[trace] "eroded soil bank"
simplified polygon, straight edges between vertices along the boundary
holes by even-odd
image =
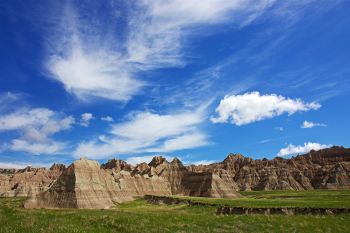
[[[145,195],[144,198],[148,203],[159,205],[160,204],[173,205],[182,204],[186,204],[189,206],[212,206],[217,207],[216,215],[244,215],[259,214],[270,215],[274,214],[287,215],[330,215],[337,214],[350,213],[350,208],[325,208],[303,207],[284,207],[262,208],[258,208],[234,207],[213,203],[208,203],[200,202],[189,199],[173,197],[165,196],[161,196]]]

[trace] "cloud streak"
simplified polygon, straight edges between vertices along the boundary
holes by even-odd
[[[203,107],[195,111],[187,111],[171,114],[158,114],[146,111],[136,113],[124,122],[112,125],[108,135],[101,135],[98,140],[93,140],[80,143],[74,153],[75,157],[87,156],[91,158],[105,158],[120,153],[132,153],[155,152],[168,152],[199,147],[204,146],[209,144],[208,136],[200,129],[200,125],[205,121],[206,117]]]
[[[48,168],[53,164],[51,163],[41,163],[33,162],[35,163],[27,162],[0,162],[0,168],[9,169],[22,169],[29,166],[32,167],[44,167]]]
[[[304,121],[301,126],[301,128],[306,129],[317,127],[325,127],[328,125],[321,123],[317,123],[308,121]]]
[[[45,154],[51,155],[54,154],[61,153],[65,149],[66,145],[65,143],[57,142],[50,140],[43,142],[36,142],[20,139],[16,139],[12,140],[10,149],[13,151],[20,151],[36,155]]]
[[[115,120],[110,116],[107,116],[99,118],[103,121],[109,122],[113,122]]]

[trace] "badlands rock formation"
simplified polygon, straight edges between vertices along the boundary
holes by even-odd
[[[76,161],[66,169],[52,186],[46,191],[38,195],[34,196],[25,203],[25,208],[76,208],[93,209],[97,208],[102,209],[109,208],[118,203],[131,200],[135,197],[147,195],[187,195],[217,197],[237,197],[240,195],[234,190],[233,186],[223,180],[217,175],[210,172],[189,172],[177,158],[170,163],[162,157],[154,157],[152,161],[148,164],[141,164],[132,169],[131,166],[120,160],[111,160],[107,163],[100,166],[97,161],[88,160],[84,158]]]
[[[83,159],[76,161],[67,168],[61,165],[55,165],[48,170],[41,168],[28,168],[20,170],[6,169],[0,170],[0,196],[31,196],[32,198],[26,202],[25,207],[30,208],[107,208],[124,201],[131,200],[135,197],[147,195],[156,195],[161,196],[178,195],[231,198],[239,197],[238,190],[279,190],[283,189],[298,190],[323,189],[335,189],[350,188],[350,150],[342,147],[334,147],[317,151],[287,159],[280,158],[256,160],[237,154],[230,154],[223,162],[206,165],[196,165],[185,166],[176,158],[170,162],[161,157],[154,157],[150,163],[141,163],[134,167],[123,161],[114,159],[101,165],[94,161]]]
[[[51,184],[56,180],[65,168],[65,166],[61,164],[55,164],[48,170],[45,168],[35,168],[27,167],[23,169],[0,169],[0,197],[13,197],[18,196],[23,197],[35,195],[44,191],[48,189]]]

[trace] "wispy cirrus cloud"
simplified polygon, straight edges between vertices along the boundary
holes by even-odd
[[[285,114],[291,115],[297,112],[300,112],[319,109],[321,105],[315,102],[307,103],[299,99],[292,99],[281,96],[282,95],[270,94],[262,95],[258,92],[251,92],[240,95],[236,95],[226,96],[221,100],[219,105],[216,109],[217,117],[212,117],[211,120],[214,123],[223,123],[230,122],[239,126],[271,118]]]
[[[125,9],[128,15],[128,23],[124,24],[120,23],[117,12],[120,7],[109,2],[106,8],[106,14],[100,15],[96,14],[90,10],[100,6],[95,2],[94,6],[80,7],[68,4],[61,13],[61,20],[56,23],[56,27],[52,34],[49,52],[49,58],[46,65],[51,78],[63,84],[66,90],[82,100],[87,101],[97,97],[117,101],[126,102],[139,92],[148,82],[139,78],[139,73],[159,68],[181,66],[186,63],[186,54],[184,50],[186,38],[194,34],[204,25],[213,25],[230,21],[238,25],[246,25],[253,21],[274,3],[274,0],[245,1],[241,0],[230,1],[226,0],[213,1],[209,0],[201,1],[170,0],[164,1],[149,1],[145,0],[126,4]],[[83,16],[90,15],[89,19]]]
[[[9,111],[9,108],[13,108],[15,102],[16,103],[20,99],[22,95],[18,93],[8,92],[0,94],[0,113],[2,112]]]
[[[83,101],[91,101],[97,97],[115,101],[125,102],[135,95],[144,84],[144,82],[134,77],[134,69],[128,65],[124,58],[122,46],[119,46],[120,42],[115,28],[119,28],[117,12],[118,8],[111,2],[102,3],[88,2],[83,7],[76,5],[73,2],[67,3],[56,12],[59,16],[47,31],[49,39],[47,53],[48,57],[45,62],[45,66],[48,72],[49,77],[63,84],[67,92],[71,93]],[[99,14],[94,10],[100,7],[106,7],[103,14]]]
[[[195,30],[194,29],[204,25],[213,25],[230,21],[238,25],[246,25],[253,21],[263,12],[273,4],[274,0],[245,1],[239,0],[220,0],[216,1],[206,0],[195,0],[191,1],[181,0],[170,0],[164,1],[158,0],[154,1],[142,0],[137,5],[137,11],[132,12],[132,17],[130,22],[129,37],[127,43],[127,47],[130,61],[140,64],[144,67],[152,68],[157,67],[182,65],[183,61],[184,51],[182,51],[184,44],[184,38],[193,34]]]

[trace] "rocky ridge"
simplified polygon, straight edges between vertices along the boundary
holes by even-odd
[[[301,155],[288,159],[277,157],[271,160],[264,159],[260,160],[254,160],[239,154],[231,154],[222,162],[209,165],[195,166],[190,166],[189,169],[198,172],[203,171],[207,171],[215,173],[226,173],[233,178],[233,181],[241,191],[247,190],[301,190],[324,189],[337,189],[350,188],[350,149],[341,147],[334,147],[316,151],[311,150],[308,154]]]
[[[33,197],[25,204],[29,208],[108,208],[117,203],[133,199],[134,197],[148,195],[158,195],[162,196],[177,195],[213,197],[235,198],[240,196],[236,191],[243,190],[279,190],[283,189],[298,190],[323,189],[335,189],[350,188],[350,149],[339,147],[314,151],[288,159],[278,157],[271,160],[265,159],[254,160],[239,154],[230,154],[224,161],[208,165],[193,165],[185,166],[176,158],[170,162],[162,157],[154,157],[150,164],[144,163],[133,166],[121,160],[113,159],[102,165],[95,161],[89,160],[84,158],[76,161],[66,169],[63,165],[53,165],[50,169],[38,168],[29,168],[17,170],[13,169],[0,169],[0,196],[29,196]]]

